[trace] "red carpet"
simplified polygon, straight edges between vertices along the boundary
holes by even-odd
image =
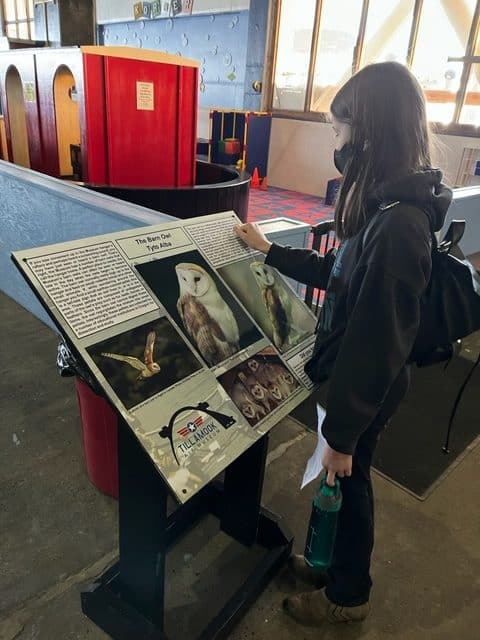
[[[312,225],[324,220],[333,218],[333,207],[325,205],[323,198],[293,191],[269,186],[267,190],[255,189],[250,189],[250,195],[248,217],[248,221],[250,222],[280,217],[286,217],[305,222]]]

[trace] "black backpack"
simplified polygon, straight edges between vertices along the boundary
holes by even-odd
[[[430,279],[421,301],[421,315],[419,328],[409,361],[422,367],[449,360],[459,349],[459,341],[480,328],[480,277],[473,265],[466,259],[458,245],[464,234],[466,225],[465,221],[453,220],[440,243],[432,232],[432,269]],[[450,417],[443,451],[448,454],[451,429],[457,408],[467,384],[480,361],[480,354],[458,392]],[[364,246],[371,227],[378,216],[399,203],[395,202],[381,206],[365,228],[363,239]]]
[[[435,235],[432,236],[432,271],[429,283],[422,300],[420,326],[412,353],[412,359],[420,367],[451,358],[454,344],[480,328],[480,277],[472,264],[466,259],[458,245],[465,232],[465,221],[453,220],[450,225],[442,241],[437,243]]]

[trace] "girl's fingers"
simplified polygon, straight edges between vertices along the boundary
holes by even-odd
[[[327,476],[326,481],[327,485],[332,486],[336,485],[335,484],[335,473],[336,472],[328,470],[330,471],[327,471]]]

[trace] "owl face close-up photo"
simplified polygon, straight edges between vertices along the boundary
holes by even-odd
[[[203,268],[192,263],[179,263],[175,268],[180,288],[181,294],[189,294],[195,297],[200,297],[206,294],[212,283],[210,276],[205,272]]]
[[[271,287],[274,283],[274,278],[273,271],[267,266],[263,263],[259,262],[253,262],[250,264],[250,268],[259,286],[264,286]]]

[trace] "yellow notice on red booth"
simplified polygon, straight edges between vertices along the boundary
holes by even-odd
[[[137,81],[136,84],[137,110],[143,110],[154,111],[154,84],[149,82],[141,82]]]

